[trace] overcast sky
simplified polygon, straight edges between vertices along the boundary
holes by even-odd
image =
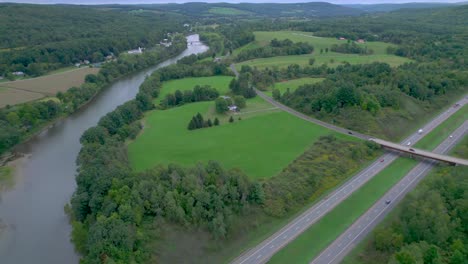
[[[285,3],[308,2],[318,2],[319,0],[315,1],[311,0],[281,0],[277,1],[273,0],[196,0],[190,1],[178,0],[174,1],[166,0],[137,0],[133,1],[129,0],[6,0],[0,0],[0,2],[34,3],[39,4],[67,3],[70,4],[107,4],[111,3],[128,4],[137,4],[144,3],[148,4],[153,3],[167,3],[200,2],[223,2],[236,3],[240,2],[271,3],[273,2],[278,3]],[[418,2],[439,2],[450,3],[459,2],[463,0],[327,0],[320,0],[323,2],[328,2],[338,4],[364,4],[387,3],[395,3]]]

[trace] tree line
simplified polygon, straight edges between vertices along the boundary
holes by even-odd
[[[236,56],[235,61],[239,62],[257,58],[263,58],[279,56],[296,55],[310,54],[314,50],[313,46],[306,42],[295,42],[295,43],[288,39],[282,40],[273,39],[268,46],[251,49],[243,50]]]
[[[218,118],[215,118],[213,122],[208,118],[206,121],[200,113],[197,113],[197,115],[193,116],[188,126],[188,130],[193,130],[207,127],[218,126],[220,125],[220,122]]]
[[[368,49],[367,46],[362,47],[355,43],[356,42],[353,42],[349,43],[344,43],[339,45],[335,44],[331,46],[330,50],[335,52],[342,53],[356,54],[367,55],[373,54],[373,50],[372,49]]]
[[[209,101],[214,100],[219,97],[219,92],[214,88],[209,85],[197,85],[191,90],[187,90],[183,91],[177,90],[173,93],[167,94],[160,104],[164,108],[183,105],[188,103],[204,101]]]

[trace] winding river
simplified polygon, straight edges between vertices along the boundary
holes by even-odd
[[[103,116],[125,102],[135,97],[139,87],[147,75],[159,68],[175,63],[179,59],[186,56],[207,51],[208,47],[199,42],[199,35],[191,35],[187,37],[188,43],[187,49],[178,56],[149,69],[124,78],[115,83],[106,89],[84,108],[67,118],[57,123],[52,127],[21,146],[19,150],[26,155],[18,168],[15,186],[9,190],[2,193],[0,199],[0,225],[4,226],[0,234],[0,264],[46,263],[51,264],[78,263],[79,257],[74,251],[70,238],[71,227],[64,212],[64,206],[69,200],[76,187],[75,179],[76,167],[75,162],[80,149],[79,138],[85,130],[97,124],[98,120]]]

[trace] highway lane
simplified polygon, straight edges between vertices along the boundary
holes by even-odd
[[[393,153],[387,153],[380,157],[368,167],[353,177],[326,197],[314,205],[271,236],[255,247],[244,253],[233,261],[234,264],[243,264],[264,263],[278,251],[316,222],[324,215],[333,209],[355,191],[395,160],[399,156]],[[464,97],[457,102],[457,107],[450,107],[428,123],[422,129],[423,133],[414,133],[401,142],[401,144],[414,144],[466,104],[468,103],[467,97]],[[275,106],[296,116],[305,120],[316,123],[317,121],[275,101],[258,90],[257,92],[260,96]]]
[[[310,264],[326,264],[339,263],[345,257],[348,252],[369,234],[376,225],[395,207],[397,203],[423,179],[434,166],[438,162],[431,160],[424,160],[415,167],[393,187],[363,215],[350,227],[331,244],[315,259]],[[436,153],[446,153],[460,141],[468,132],[468,121],[466,121],[451,135],[454,137],[445,139],[434,151]],[[390,204],[386,203],[390,200]]]

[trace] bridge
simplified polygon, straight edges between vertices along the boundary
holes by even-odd
[[[403,152],[418,156],[448,163],[454,165],[463,165],[468,166],[468,160],[453,157],[445,155],[438,154],[428,151],[417,149],[410,146],[405,146],[380,139],[370,138],[369,140],[378,144],[386,148]]]

